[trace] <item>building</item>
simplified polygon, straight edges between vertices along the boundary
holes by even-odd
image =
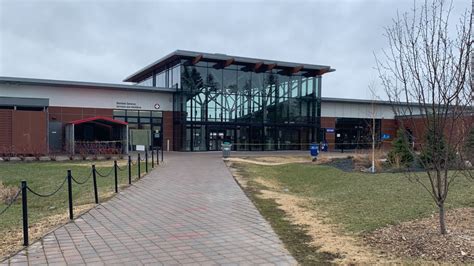
[[[378,141],[389,140],[396,134],[396,121],[390,105],[385,102],[379,102],[321,97],[323,75],[335,71],[330,66],[305,64],[178,50],[141,69],[123,80],[132,84],[113,84],[7,77],[0,77],[0,153],[46,154],[55,152],[62,153],[123,153],[143,147],[162,147],[166,150],[183,151],[207,151],[220,150],[224,141],[232,142],[234,150],[294,150],[307,149],[310,143],[328,141],[330,149],[351,149],[368,147],[371,139],[371,126],[374,118]]]

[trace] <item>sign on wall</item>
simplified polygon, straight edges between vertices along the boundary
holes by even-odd
[[[132,102],[116,102],[116,108],[125,109],[142,109],[142,107],[136,103]]]
[[[326,128],[326,133],[334,133],[335,131],[335,129],[333,128]]]

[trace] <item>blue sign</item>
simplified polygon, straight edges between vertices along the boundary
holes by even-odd
[[[391,138],[392,137],[388,134],[384,133],[382,135],[382,140],[386,140]]]
[[[335,131],[335,129],[333,128],[326,128],[326,133],[334,133]]]

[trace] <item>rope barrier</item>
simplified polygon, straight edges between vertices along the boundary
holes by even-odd
[[[41,197],[48,197],[52,196],[58,192],[64,185],[66,182],[67,178],[66,176],[63,180],[62,184],[55,190],[51,193],[46,194],[42,194],[34,191],[28,186],[27,187],[28,191],[29,191],[35,195]]]
[[[102,177],[106,177],[110,176],[112,172],[114,169],[114,167],[112,167],[108,173],[104,175],[105,174],[101,174],[96,168],[95,170],[98,175]]]
[[[71,178],[75,183],[80,185],[84,184],[89,180],[92,175],[92,171],[90,171],[89,176],[84,179],[84,181],[80,182],[82,181],[79,181],[72,176],[71,177]]]
[[[13,198],[7,206],[1,211],[0,212],[0,216],[8,210],[13,204],[17,199],[19,196],[21,192],[21,189],[19,189]]]

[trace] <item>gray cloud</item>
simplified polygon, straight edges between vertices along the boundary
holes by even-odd
[[[412,1],[387,0],[321,1],[185,1],[0,1],[0,75],[27,77],[119,83],[130,74],[170,52],[179,49],[224,53],[234,55],[308,63],[331,65],[338,70],[323,77],[323,97],[368,98],[367,86],[376,78],[373,54],[386,46],[383,27],[390,24],[398,9],[404,12],[414,6]],[[466,8],[470,8],[469,1],[454,1],[454,18]]]

